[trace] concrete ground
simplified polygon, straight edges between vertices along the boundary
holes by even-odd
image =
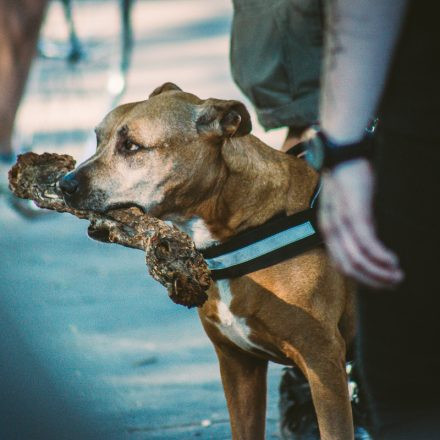
[[[68,215],[52,214],[32,220],[25,219],[11,208],[3,195],[0,199],[0,276],[1,306],[16,323],[23,337],[40,363],[46,367],[56,382],[68,384],[76,398],[95,415],[108,439],[229,439],[230,435],[227,413],[215,354],[199,323],[196,311],[186,309],[171,302],[164,288],[148,276],[141,252],[95,242],[86,237],[86,223]],[[228,38],[232,11],[229,0],[163,0],[136,2],[133,19],[136,42],[127,91],[122,101],[142,100],[158,85],[169,80],[202,97],[243,98],[230,78],[228,60]],[[118,31],[117,1],[76,2],[75,14],[88,55],[87,64],[71,68],[59,60],[37,60],[19,116],[17,139],[38,151],[70,152],[80,159],[90,151],[90,132],[107,111],[108,95],[104,92],[112,66]],[[269,372],[268,438],[277,438],[277,389],[281,368],[273,365]],[[43,34],[46,41],[53,42],[64,38],[65,27],[59,5],[53,2]],[[264,133],[254,119],[255,132],[272,145],[280,145],[284,132]]]

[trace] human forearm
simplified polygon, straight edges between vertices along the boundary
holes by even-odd
[[[386,76],[392,60],[392,55],[406,9],[407,0],[384,1],[380,0],[328,0],[326,9],[327,19],[327,30],[325,36],[325,55],[320,110],[322,128],[333,141],[342,144],[355,142],[361,139],[370,118],[375,114],[386,80]]]

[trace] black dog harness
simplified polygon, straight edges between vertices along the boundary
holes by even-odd
[[[211,276],[214,280],[239,277],[276,264],[305,252],[322,244],[323,240],[317,229],[316,220],[316,214],[317,200],[321,186],[319,181],[311,199],[309,209],[288,216],[282,214],[274,217],[262,225],[247,230],[235,236],[223,243],[201,250],[211,272]],[[286,153],[300,157],[304,151],[300,143]]]

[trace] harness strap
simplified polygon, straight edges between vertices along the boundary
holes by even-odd
[[[321,236],[316,226],[316,208],[310,208],[290,216],[279,216],[262,225],[237,235],[224,243],[201,250],[211,272],[213,280],[238,277],[276,264],[305,252],[323,243]]]
[[[300,158],[303,158],[307,151],[307,142],[305,141],[298,143],[285,152],[287,154],[296,156]]]
[[[295,156],[302,159],[305,159],[307,151],[308,141],[304,141],[299,143],[298,143],[285,152],[287,153],[286,154]],[[320,180],[318,184],[316,187],[311,199],[310,206],[314,207],[318,200],[318,196],[321,190],[322,185]]]
[[[233,237],[226,242],[200,250],[211,272],[211,276],[213,280],[239,277],[276,264],[301,254],[324,243],[316,224],[316,212],[318,196],[321,188],[320,181],[315,189],[310,202],[310,208],[289,216],[283,215],[278,215],[262,225],[247,230]],[[304,143],[297,145],[287,152],[300,157],[305,151]]]

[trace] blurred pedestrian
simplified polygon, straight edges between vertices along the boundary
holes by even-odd
[[[359,358],[373,413],[375,432],[374,439],[399,440],[413,439],[428,440],[440,438],[440,396],[438,335],[440,331],[440,321],[437,316],[440,302],[437,274],[440,234],[434,209],[440,194],[438,170],[440,163],[440,138],[438,131],[440,92],[440,64],[437,59],[440,49],[440,34],[434,1],[397,0],[392,2],[351,0],[328,1],[326,43],[320,117],[322,133],[312,144],[309,160],[324,171],[320,213],[320,223],[330,253],[339,269],[359,282],[358,306],[359,326]],[[378,112],[379,118],[378,132],[371,143],[364,135],[364,128],[370,118]]]
[[[48,0],[0,0],[0,83],[1,87],[0,104],[0,189],[7,189],[7,172],[15,160],[15,151],[12,141],[12,137],[16,115],[23,94],[33,58],[35,54],[41,25],[44,17]]]

